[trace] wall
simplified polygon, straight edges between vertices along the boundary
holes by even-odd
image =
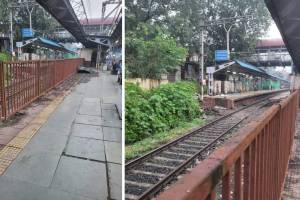
[[[93,49],[82,48],[80,51],[79,56],[80,58],[84,58],[85,62],[84,60],[84,66],[89,67],[92,65],[92,61],[91,63],[92,59]]]
[[[167,80],[161,80],[149,79],[145,79],[137,78],[135,79],[126,79],[127,82],[129,82],[137,84],[142,88],[145,89],[151,89],[155,87],[158,87],[159,85],[169,83],[169,81]]]

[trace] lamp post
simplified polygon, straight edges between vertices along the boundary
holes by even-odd
[[[230,61],[230,32],[233,25],[230,25],[228,29],[227,30],[226,26],[224,22],[223,26],[226,32],[227,49],[228,55],[228,57]]]
[[[10,42],[11,56],[12,61],[13,59],[13,48],[14,50],[13,41],[13,11],[11,7],[10,9]]]

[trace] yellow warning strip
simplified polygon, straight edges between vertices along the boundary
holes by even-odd
[[[8,143],[0,152],[0,175],[2,175],[5,171],[15,159],[18,155],[23,149],[26,145],[48,119],[49,117],[56,109],[64,99],[70,92],[70,89],[69,91],[60,96],[56,98],[46,107],[23,129],[19,132],[17,136]]]

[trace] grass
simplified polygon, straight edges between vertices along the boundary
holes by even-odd
[[[126,144],[125,151],[125,158],[126,160],[130,160],[143,155],[150,151],[179,137],[183,135],[193,128],[199,127],[205,124],[205,120],[198,118],[196,119],[195,119],[190,122],[183,123],[178,125],[178,127],[169,131],[161,133],[158,133],[152,136],[153,137],[146,138],[140,141],[133,144],[127,145]]]

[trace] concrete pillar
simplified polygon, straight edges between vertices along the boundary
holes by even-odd
[[[296,90],[300,90],[300,74],[294,74],[290,76],[290,84],[291,82],[290,86],[290,90],[292,91]]]

